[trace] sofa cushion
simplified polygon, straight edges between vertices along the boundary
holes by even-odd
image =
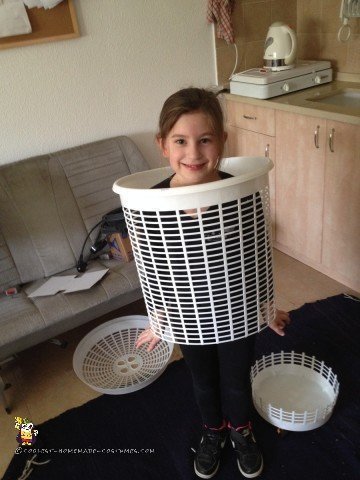
[[[1,298],[1,306],[0,327],[1,331],[0,342],[0,360],[5,357],[2,353],[2,347],[7,345],[9,343],[16,341],[44,328],[45,326],[45,322],[37,307],[30,301],[24,291],[22,291],[14,296]]]
[[[49,158],[44,156],[4,166],[0,171],[0,187],[2,191],[0,209],[0,226],[8,248],[11,253],[22,283],[24,283],[51,275],[74,265],[75,257],[70,245],[58,214],[58,205],[51,184],[58,182],[59,178],[53,178],[49,171]],[[72,218],[76,224],[76,230],[85,237],[86,231],[83,222],[76,221],[75,215],[78,210],[74,199],[72,205]]]
[[[125,263],[114,260],[106,261],[95,260],[89,263],[88,271],[100,270],[105,267],[109,268],[109,272],[98,283],[88,290],[65,294],[61,293],[51,296],[28,298],[27,295],[44,283],[43,279],[24,285],[20,293],[13,297],[5,297],[2,301],[0,324],[1,333],[0,340],[0,359],[4,358],[9,352],[14,353],[40,341],[43,334],[45,338],[65,332],[71,327],[75,327],[82,323],[81,318],[92,318],[94,310],[98,307],[105,313],[112,310],[117,298],[129,296],[132,301],[141,297],[141,290],[134,262]],[[77,274],[76,270],[71,269],[61,274],[66,275]],[[135,297],[130,295],[135,292]],[[37,341],[31,341],[35,337]]]
[[[27,283],[65,271],[75,265],[86,235],[105,213],[119,206],[119,197],[112,192],[112,186],[115,180],[124,175],[149,168],[141,154],[131,140],[125,137],[116,137],[33,158],[0,167],[0,236],[0,272],[8,270],[7,277],[1,275],[0,288],[18,283]],[[9,262],[9,252],[13,260]],[[97,235],[94,231],[92,239]]]
[[[64,172],[84,223],[88,231],[100,220],[101,216],[119,206],[119,196],[113,193],[112,186],[116,179],[136,172],[149,169],[149,167],[133,142],[128,137],[118,137],[101,141],[62,151],[51,155],[51,159],[61,166]],[[58,199],[62,191],[56,191]],[[59,200],[59,205],[63,208],[62,204]]]
[[[127,264],[113,260],[108,262],[109,271],[98,283],[89,289],[66,294],[60,292],[56,295],[39,297],[34,297],[30,298],[43,317],[46,325],[52,324],[83,311],[90,309],[97,305],[105,303],[118,295],[125,293],[140,286],[134,262]],[[28,295],[44,283],[44,280],[39,280],[24,286],[24,291]],[[90,261],[87,272],[100,270],[104,268],[102,262],[98,260]],[[128,275],[131,270],[135,273],[132,285],[128,278],[121,273],[124,267]],[[79,273],[73,268],[61,273],[61,275],[73,275]]]

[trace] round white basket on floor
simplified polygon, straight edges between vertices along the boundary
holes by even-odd
[[[251,368],[251,376],[253,400],[256,409],[261,416],[270,423],[282,429],[293,431],[308,431],[319,427],[325,423],[330,417],[336,402],[339,390],[339,384],[337,377],[329,367],[312,357],[297,353],[291,352],[282,352],[261,357]]]
[[[236,340],[256,333],[267,326],[275,317],[272,259],[272,248],[268,173],[274,165],[268,157],[234,157],[221,160],[221,170],[233,176],[209,183],[173,188],[150,188],[172,175],[169,168],[154,169],[120,178],[113,186],[113,190],[119,194],[125,217],[148,314],[151,328],[158,337],[181,344],[216,344]]]
[[[149,326],[148,318],[144,316],[133,315],[114,319],[99,326],[87,334],[81,341],[74,352],[73,361],[73,367],[76,374],[83,382],[96,391],[107,394],[125,394],[139,390],[147,386],[160,376],[164,370],[173,351],[173,344],[161,340],[151,352],[146,352],[147,344],[135,349],[135,342],[141,332]]]

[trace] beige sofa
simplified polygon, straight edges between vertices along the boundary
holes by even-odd
[[[134,262],[125,263],[114,260],[94,260],[89,263],[88,271],[109,267],[109,271],[101,281],[90,289],[80,292],[33,298],[28,298],[28,294],[43,283],[52,275],[77,273],[75,266],[83,243],[88,233],[106,212],[119,207],[119,197],[112,192],[112,185],[117,178],[150,168],[131,139],[122,136],[108,139],[2,166],[0,172],[0,362],[14,354],[69,330],[108,312],[141,298],[141,290]],[[7,297],[3,292],[13,285],[19,289],[19,294]],[[96,238],[96,229],[92,234],[86,250]]]

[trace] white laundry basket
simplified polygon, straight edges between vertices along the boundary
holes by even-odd
[[[148,327],[149,322],[146,316],[132,315],[113,319],[99,326],[88,333],[77,346],[73,358],[73,368],[79,379],[96,391],[107,394],[127,394],[141,389],[147,386],[160,376],[166,367],[173,350],[173,343],[162,341],[157,344],[154,350],[147,352],[145,345],[137,349],[135,343],[140,334]]]
[[[251,370],[252,393],[255,407],[260,415],[271,424],[283,429],[293,431],[308,431],[322,426],[330,417],[336,402],[339,390],[339,384],[336,374],[322,362],[313,357],[308,356],[304,353],[282,352],[265,356],[256,361]]]
[[[209,183],[176,188],[152,189],[153,186],[171,175],[170,168],[162,168],[138,173],[119,179],[112,188],[119,195],[125,216],[152,330],[160,338],[181,344],[215,344],[243,338],[258,332],[274,319],[275,313],[273,284],[272,251],[268,178],[268,172],[273,166],[271,160],[265,157],[231,157],[223,160],[221,170],[234,176],[229,178]]]

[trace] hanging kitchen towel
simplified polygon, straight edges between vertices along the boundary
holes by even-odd
[[[231,19],[231,15],[234,9],[235,0],[208,0],[207,19],[209,23],[217,23],[217,37],[225,40],[229,44],[234,42],[234,35],[232,23]]]
[[[30,24],[26,10],[22,1],[14,0],[4,0],[0,2],[0,37],[4,37],[23,34],[31,33],[32,29]]]

